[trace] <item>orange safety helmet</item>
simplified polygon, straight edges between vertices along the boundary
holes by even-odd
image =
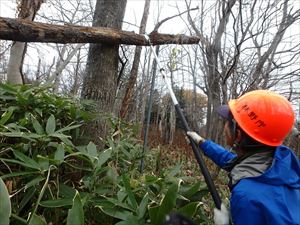
[[[256,90],[247,93],[243,95],[238,99],[230,100],[228,104],[231,112],[238,125],[251,137],[256,140],[266,145],[273,146],[280,146],[290,131],[294,123],[294,119],[295,115],[291,105],[287,99],[282,96],[271,91],[263,90]]]

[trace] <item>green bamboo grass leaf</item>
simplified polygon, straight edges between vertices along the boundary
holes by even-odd
[[[41,200],[48,185],[49,180],[52,167],[56,167],[52,165],[51,165],[48,170],[46,181],[45,181],[43,186],[41,190],[36,203],[34,208],[32,212],[30,212],[30,215],[27,221],[28,224],[30,224],[33,219],[38,207]]]
[[[203,188],[203,182],[197,182],[191,186],[187,186],[189,187],[185,189],[187,190],[183,190],[181,194],[185,197],[188,198],[192,197],[195,194],[201,189],[202,186]]]
[[[55,137],[59,138],[62,142],[69,146],[74,146],[73,143],[68,139],[72,137],[71,136],[63,135],[65,134],[54,132],[56,133],[49,134],[50,137]]]
[[[3,179],[11,178],[12,177],[23,176],[28,175],[37,174],[40,172],[38,171],[34,171],[30,172],[14,172],[7,174],[6,174],[0,177]]]
[[[32,188],[28,188],[27,190],[24,190],[25,194],[21,201],[19,205],[18,212],[21,212],[28,203],[31,199],[32,201],[32,198],[37,191],[38,190],[34,187],[30,187]]]
[[[55,131],[56,127],[56,123],[54,115],[52,115],[48,118],[46,126],[46,133],[49,134],[53,134]]]
[[[9,108],[8,111],[6,111],[2,114],[0,122],[0,125],[4,125],[11,117],[13,113],[14,110],[11,108]]]
[[[79,194],[77,190],[74,198],[72,207],[68,212],[67,221],[67,225],[84,225],[84,216],[83,205]]]
[[[97,166],[100,167],[105,163],[107,162],[107,161],[111,156],[112,152],[112,148],[110,148],[108,149],[103,151],[99,154],[98,158],[98,162]]]
[[[62,144],[59,144],[56,151],[55,150],[54,159],[59,161],[60,163],[63,162],[65,156],[65,152],[64,148]]]
[[[147,206],[149,201],[149,197],[148,193],[146,193],[143,198],[137,210],[138,219],[142,219],[144,216],[147,210]]]
[[[116,225],[131,225],[136,224],[134,225],[141,224],[137,217],[132,215],[133,216],[131,216],[124,221],[121,221],[115,224]]]
[[[98,155],[97,149],[96,145],[92,142],[90,142],[86,148],[87,148],[87,151],[90,156],[94,158],[96,158]]]
[[[24,132],[16,131],[10,129],[11,132],[0,132],[0,136],[12,137],[19,138],[23,138],[31,141],[35,141],[35,139],[40,138],[43,136],[41,135],[40,135],[32,133],[28,133]]]
[[[103,207],[98,205],[95,207],[100,208],[101,211],[106,214],[112,217],[123,220],[127,220],[131,215],[132,217],[132,213],[126,210],[121,209],[114,207],[112,208],[108,207]]]
[[[150,208],[149,209],[149,216],[151,221],[151,225],[162,224],[162,222],[160,223],[156,222],[158,221],[158,215],[160,207],[161,206],[155,206]]]
[[[37,119],[32,115],[31,117],[32,123],[33,126],[36,132],[36,133],[41,135],[44,134],[44,130],[43,128]]]
[[[89,144],[87,146],[87,150],[88,154],[92,161],[95,161],[97,159],[98,155],[97,149],[95,144],[93,142],[89,142]]]
[[[200,206],[201,203],[199,202],[193,202],[189,203],[179,209],[178,208],[178,212],[189,218],[193,217],[197,211],[199,206]]]
[[[43,201],[40,202],[40,205],[47,208],[54,208],[68,206],[72,206],[73,202],[73,199],[71,198],[65,198],[61,199],[55,199]]]
[[[35,178],[29,182],[25,185],[25,189],[30,188],[28,187],[34,186],[45,179],[44,177],[39,176]]]
[[[31,168],[40,169],[40,165],[34,160],[24,154],[23,153],[16,150],[13,151],[13,152],[16,158],[22,161],[27,164],[31,165]]]
[[[0,179],[0,213],[1,225],[9,225],[9,219],[11,215],[11,203],[8,191],[5,185],[5,184],[1,178]]]
[[[14,96],[17,92],[18,91],[17,88],[12,86],[12,85],[1,83],[0,86],[1,90],[5,91],[7,93],[14,94]]]
[[[67,198],[69,198],[73,199],[76,193],[76,190],[69,186],[63,183],[59,183],[60,196]]]
[[[79,127],[83,125],[79,124],[76,124],[78,125],[68,125],[68,126],[58,130],[56,132],[60,133],[74,129],[78,128]]]
[[[179,174],[181,171],[181,166],[183,165],[180,164],[178,164],[172,168],[168,173],[166,176],[172,177],[172,178]]]
[[[105,204],[111,203],[110,207],[113,208],[113,207],[117,208],[117,207],[121,209],[121,208],[125,210],[132,211],[136,210],[132,208],[131,205],[130,205],[126,203],[121,201],[114,198],[111,198],[103,196],[107,201],[103,201],[102,204],[98,204],[99,208],[100,206],[105,207]],[[107,205],[106,206],[107,208]]]
[[[173,183],[169,188],[160,205],[149,209],[149,213],[152,225],[153,224],[162,224],[166,215],[170,213],[174,207],[175,207],[177,198],[178,192],[181,182],[180,179],[177,183]]]
[[[18,164],[26,168],[30,168],[38,170],[40,170],[40,168],[37,168],[37,167],[27,163],[22,162],[18,160],[8,159],[4,158],[0,158],[0,160],[2,160],[6,162],[15,163],[13,164]]]
[[[12,212],[11,216],[13,219],[19,222],[18,225],[21,224],[27,225],[27,221],[24,219],[13,213]]]
[[[126,192],[128,196],[130,203],[133,208],[133,209],[137,209],[137,207],[138,205],[133,193],[131,189],[130,184],[129,178],[128,176],[124,174],[123,176],[122,174],[122,178],[124,186],[126,190]]]
[[[34,214],[32,217],[32,219],[28,225],[47,225],[47,222],[46,222],[44,217]]]

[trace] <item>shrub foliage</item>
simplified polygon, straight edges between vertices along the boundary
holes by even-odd
[[[141,158],[142,148],[135,136],[135,126],[119,121],[113,117],[109,118],[110,122],[119,127],[118,140],[114,139],[113,131],[106,141],[106,149],[100,149],[92,142],[82,145],[77,144],[82,137],[80,130],[81,125],[96,118],[91,106],[92,102],[86,103],[66,97],[53,94],[48,87],[37,87],[28,85],[16,86],[0,84],[0,108],[1,112],[0,127],[0,191],[0,215],[6,215],[3,225],[10,224],[27,224],[31,225],[60,224],[116,224],[120,225],[145,224],[161,224],[168,213],[173,212],[179,212],[200,222],[205,220],[199,210],[203,196],[207,195],[205,184],[201,181],[187,179],[182,173],[180,164],[170,168],[164,168],[158,173],[153,170],[157,163],[155,155],[156,151],[149,151],[145,157],[147,161],[145,172],[141,174],[137,169]]]

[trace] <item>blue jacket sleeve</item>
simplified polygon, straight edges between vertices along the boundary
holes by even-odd
[[[215,163],[220,167],[222,168],[231,160],[237,156],[236,154],[232,153],[225,149],[221,146],[209,140],[206,140],[206,141],[199,145],[199,147],[203,150],[204,154],[208,157]]]

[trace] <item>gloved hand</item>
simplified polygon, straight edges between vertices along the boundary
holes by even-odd
[[[229,213],[225,205],[222,202],[221,206],[221,210],[220,210],[216,208],[214,210],[214,219],[215,225],[228,225],[229,223]]]
[[[206,140],[195,132],[193,131],[189,131],[188,130],[187,135],[192,138],[195,142],[195,143],[199,144],[205,141]]]

